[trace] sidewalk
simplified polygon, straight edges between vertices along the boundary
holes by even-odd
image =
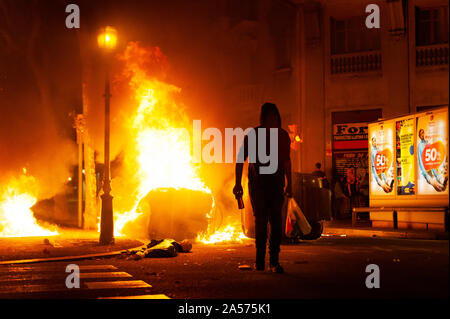
[[[15,260],[20,260],[33,259],[78,256],[92,254],[99,254],[135,248],[144,244],[140,241],[123,237],[115,237],[115,245],[107,245],[105,246],[99,245],[99,233],[94,231],[85,231],[77,229],[60,229],[58,236],[30,237],[20,237],[0,238],[0,262]]]
[[[406,229],[397,229],[373,228],[366,222],[359,223],[359,226],[352,227],[351,220],[340,220],[336,221],[326,221],[324,224],[323,236],[341,236],[364,237],[389,238],[417,239],[438,240],[449,240],[449,232],[429,231],[422,231]]]

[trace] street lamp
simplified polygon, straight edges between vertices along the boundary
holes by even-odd
[[[104,93],[105,101],[105,129],[104,152],[104,173],[102,203],[101,217],[100,234],[100,244],[103,245],[114,244],[114,229],[112,195],[111,197],[110,172],[110,99],[109,66],[109,58],[117,43],[117,32],[114,28],[107,26],[101,30],[97,38],[98,45],[105,53],[107,62],[105,66],[105,95]]]
[[[106,51],[111,51],[115,49],[117,42],[117,30],[112,27],[108,26],[104,28],[103,28],[99,34],[97,38],[98,46],[102,49]]]

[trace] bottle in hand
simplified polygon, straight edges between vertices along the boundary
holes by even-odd
[[[240,196],[236,196],[236,199],[238,203],[238,208],[240,209],[244,209],[244,204],[243,199],[241,194]]]
[[[243,191],[238,191],[240,192],[235,192],[235,194],[234,194],[236,199],[238,203],[238,208],[240,209],[244,209],[243,195]]]

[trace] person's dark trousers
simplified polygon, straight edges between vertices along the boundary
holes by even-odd
[[[283,190],[281,189],[271,189],[257,188],[253,187],[250,191],[251,203],[252,203],[255,219],[256,264],[262,267],[265,263],[265,259],[267,238],[268,222],[270,225],[270,236],[269,243],[270,265],[278,265],[281,240],[282,236],[282,208],[284,199]]]

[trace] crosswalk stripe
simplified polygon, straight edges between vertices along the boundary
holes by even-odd
[[[15,293],[25,293],[48,292],[68,292],[72,289],[74,292],[82,290],[86,290],[86,288],[72,288],[70,289],[60,284],[28,284],[26,285],[15,286],[7,285],[2,287],[1,294],[14,292]],[[88,290],[95,290],[118,289],[128,289],[147,288],[151,288],[152,286],[145,282],[141,280],[130,280],[126,281],[117,281],[95,282],[88,282],[84,283]]]
[[[65,272],[65,266],[50,266],[51,267],[34,266],[15,266],[6,268],[0,268],[0,286],[2,287],[0,295],[11,297],[15,295],[34,294],[34,296],[50,294],[58,294],[65,297],[76,296],[85,291],[90,295],[88,291],[93,293],[93,298],[104,299],[171,299],[163,294],[147,294],[150,292],[142,289],[152,288],[153,286],[142,280],[134,280],[133,276],[127,272],[119,271],[117,267],[112,265],[79,265],[80,271],[81,287],[70,289],[66,287],[64,278],[69,274]],[[116,296],[121,292],[126,296]],[[102,292],[95,297],[96,291]],[[61,282],[55,283],[59,278],[61,278]],[[107,296],[113,294],[115,296]]]
[[[102,278],[120,278],[131,277],[133,276],[125,272],[100,272],[84,273],[80,272],[80,278],[83,279]]]
[[[118,281],[96,282],[86,282],[85,284],[88,288],[89,289],[111,289],[132,288],[151,288],[152,286],[145,282],[141,280],[130,280],[128,281]]]
[[[0,274],[5,273],[21,273],[33,271],[34,273],[39,272],[48,272],[65,271],[65,266],[60,266],[52,268],[41,266],[13,266],[9,267],[0,267]],[[80,271],[103,270],[107,271],[108,270],[117,270],[118,268],[112,265],[79,265]]]
[[[40,273],[37,274],[33,273],[19,273],[21,274],[16,273],[4,276],[5,277],[0,277],[0,283],[31,281],[39,281],[46,280],[55,279],[59,278],[64,279],[67,277],[68,273],[61,273],[54,274],[51,278],[48,274]],[[80,272],[80,279],[111,278],[128,278],[133,276],[125,272]]]
[[[117,270],[118,268],[116,266],[112,265],[80,265],[80,271],[89,270]]]
[[[127,296],[123,296],[105,297],[100,297],[97,299],[171,299],[171,298],[163,294],[157,294],[153,295],[145,295]]]

